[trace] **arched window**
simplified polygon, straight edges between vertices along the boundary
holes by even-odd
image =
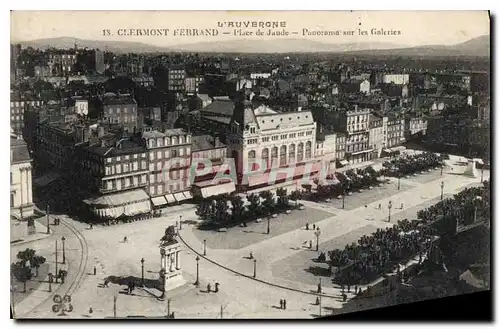
[[[290,164],[295,162],[295,144],[291,144],[289,147],[289,151],[288,152],[289,156],[287,157],[289,157],[288,162]]]
[[[151,147],[156,147],[156,140],[155,139],[151,139],[150,142]]]
[[[279,161],[280,166],[282,166],[286,164],[287,153],[287,149],[286,145],[282,145],[280,148],[280,163]]]
[[[177,138],[178,137],[174,136],[172,138],[172,145],[176,145],[177,143]]]
[[[181,136],[179,138],[179,143],[182,144],[184,143],[184,138],[185,137]]]
[[[300,162],[304,160],[303,156],[304,156],[303,154],[304,150],[304,146],[302,142],[298,144],[297,155],[297,161]]]
[[[163,139],[162,138],[158,138],[157,141],[157,145],[161,147],[162,145],[163,147]]]
[[[277,164],[278,156],[278,149],[277,147],[273,147],[271,150],[271,164],[273,167],[276,162]]]
[[[252,150],[248,152],[248,168],[250,171],[254,171],[257,170],[258,167],[256,163],[255,162],[256,153],[255,150]]]
[[[308,141],[306,144],[305,154],[305,158],[308,159],[312,158],[311,157],[311,149],[312,145],[311,141]]]
[[[262,163],[263,163],[267,166],[266,169],[269,167],[269,150],[268,148],[264,148],[262,151]]]

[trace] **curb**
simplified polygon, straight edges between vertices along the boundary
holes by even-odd
[[[213,264],[233,273],[247,278],[270,286],[296,292],[318,297],[319,296],[329,298],[338,298],[338,296],[334,295],[321,293],[321,294],[311,292],[285,286],[280,285],[259,279],[249,275],[241,273],[229,268],[210,259],[196,251],[188,244],[185,241],[179,233],[178,236],[183,243],[193,252],[200,257],[208,261]]]

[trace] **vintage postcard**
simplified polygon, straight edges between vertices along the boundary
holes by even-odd
[[[490,12],[486,11],[19,11],[11,11],[10,182],[10,271],[11,311],[13,319],[308,319],[354,315],[361,311],[490,290],[490,138]]]

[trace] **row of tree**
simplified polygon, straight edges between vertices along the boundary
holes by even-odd
[[[385,176],[394,177],[399,177],[419,172],[437,167],[441,167],[443,162],[447,157],[446,155],[437,155],[436,153],[428,152],[418,154],[405,156],[390,160],[383,163],[383,168],[380,173]]]
[[[37,255],[35,250],[29,248],[23,251],[19,251],[16,256],[19,261],[11,264],[11,275],[19,282],[23,282],[23,292],[26,292],[26,283],[33,277],[32,269],[35,268],[35,276],[38,276],[38,271],[39,267],[45,263],[46,259],[42,256]]]
[[[289,194],[285,188],[277,188],[276,195],[269,191],[263,191],[258,194],[253,193],[246,196],[247,205],[242,197],[238,195],[234,195],[228,196],[227,194],[208,199],[203,199],[197,206],[196,213],[203,222],[201,226],[205,228],[228,227],[242,224],[246,227],[246,222],[254,220],[262,216],[267,216],[298,207],[297,200],[301,198],[301,193],[298,191],[294,191]],[[289,200],[296,202],[293,206],[289,204]]]
[[[379,229],[370,236],[362,236],[357,243],[346,245],[344,249],[336,249],[328,252],[330,265],[339,268],[334,280],[341,284],[367,284],[383,274],[397,263],[404,262],[417,255],[422,259],[423,254],[429,251],[434,236],[440,236],[439,246],[444,258],[451,252],[446,246],[451,245],[450,241],[457,234],[458,224],[471,223],[478,214],[488,221],[490,217],[489,184],[487,181],[482,188],[469,188],[462,191],[453,198],[444,200],[424,210],[418,212],[418,220],[409,221],[406,219],[398,222],[398,224],[386,229]]]
[[[310,197],[313,199],[321,199],[335,197],[346,194],[353,190],[358,190],[379,184],[380,171],[379,173],[371,166],[356,170],[348,170],[344,173],[340,172],[327,176],[327,182],[322,182],[318,180],[315,181],[318,185],[317,189],[315,193],[311,193]]]

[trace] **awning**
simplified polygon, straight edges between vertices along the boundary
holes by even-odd
[[[190,191],[184,191],[183,193],[186,199],[192,199],[193,197]]]
[[[158,196],[160,197],[155,197],[151,199],[152,202],[154,206],[161,206],[167,204],[167,201],[164,196]]]
[[[60,175],[56,173],[49,173],[49,174],[42,176],[34,180],[33,183],[38,186],[43,187],[47,185],[60,178]]]
[[[142,202],[131,204],[124,207],[124,214],[127,216],[133,216],[139,214],[146,213],[151,211],[150,202],[148,201],[142,201]]]
[[[341,160],[339,161],[342,166],[344,166],[349,165],[349,161],[344,159],[345,160]]]
[[[175,203],[176,201],[176,200],[172,194],[168,194],[166,195],[165,196],[166,200],[169,204],[171,203]]]
[[[396,152],[406,150],[406,147],[404,146],[397,146],[399,147],[395,147],[390,149],[392,152]]]
[[[117,193],[106,195],[101,196],[97,198],[89,200],[86,200],[86,203],[93,205],[102,205],[111,207],[123,205],[131,203],[145,201],[150,199],[149,197],[143,189],[137,189],[130,191]]]
[[[212,186],[204,187],[200,189],[201,193],[202,198],[208,198],[212,196],[215,196],[223,194],[229,194],[235,191],[236,189],[234,182],[230,182],[230,183],[221,184]]]
[[[177,192],[179,193],[174,193],[174,195],[173,195],[175,199],[179,202],[183,201],[187,199],[188,199],[183,192]]]

